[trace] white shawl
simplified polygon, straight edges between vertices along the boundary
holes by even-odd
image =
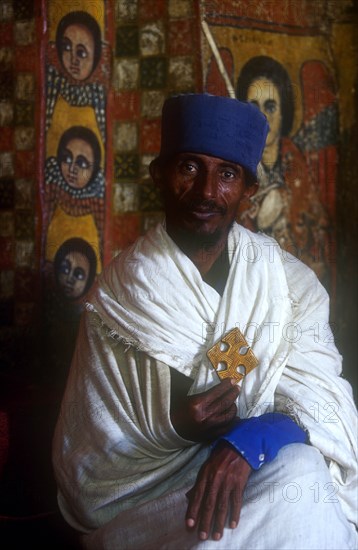
[[[255,235],[235,223],[229,237],[230,270],[223,297],[203,281],[196,267],[179,249],[160,225],[141,238],[129,249],[118,256],[103,273],[87,305],[88,309],[96,313],[108,335],[125,343],[132,349],[143,351],[155,360],[174,368],[193,379],[192,393],[202,391],[219,381],[206,356],[207,350],[226,332],[236,326],[244,333],[259,361],[259,366],[245,378],[238,401],[238,413],[242,418],[274,410],[287,410],[296,415],[309,431],[311,443],[321,451],[328,461],[333,481],[339,485],[338,495],[348,519],[354,523],[357,488],[357,415],[349,384],[340,377],[341,359],[334,345],[328,322],[328,296],[312,271],[291,255],[282,251],[274,240],[264,235]],[[188,460],[192,459],[194,451],[188,448],[176,458],[179,467],[183,467],[183,458],[188,452]],[[149,419],[152,412],[146,410]]]

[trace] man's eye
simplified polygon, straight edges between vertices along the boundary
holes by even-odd
[[[196,173],[198,168],[196,164],[191,162],[184,162],[181,166],[181,170],[183,173],[190,174],[194,174]]]
[[[230,170],[223,170],[221,173],[221,177],[227,181],[231,181],[232,180],[236,177],[236,173],[234,171]]]

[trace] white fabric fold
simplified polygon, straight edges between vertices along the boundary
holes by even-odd
[[[96,466],[87,464],[92,477],[115,476],[116,468],[127,475],[116,479],[117,498],[112,497],[110,482],[91,520],[82,520],[82,525],[103,525],[104,517],[111,519],[120,508],[119,500],[126,498],[125,483],[132,479],[135,486],[132,502],[139,502],[142,493],[149,490],[153,499],[168,485],[177,486],[179,471],[192,471],[199,449],[175,434],[169,420],[169,371],[160,371],[160,365],[174,368],[193,379],[192,392],[200,392],[217,383],[218,379],[206,356],[207,350],[225,333],[237,325],[246,337],[259,361],[259,366],[246,376],[238,400],[238,415],[246,417],[274,410],[283,410],[294,414],[309,431],[312,444],[326,457],[344,512],[351,522],[356,522],[357,470],[357,415],[350,387],[341,376],[341,358],[334,344],[328,323],[328,296],[312,271],[295,258],[280,249],[276,241],[265,235],[256,235],[235,223],[228,240],[230,267],[228,280],[222,297],[202,280],[199,272],[159,225],[117,257],[103,273],[86,306],[101,323],[101,336],[88,335],[80,337],[74,362],[72,385],[79,391],[67,390],[66,399],[104,400],[107,412],[110,401],[130,400],[132,410],[124,410],[121,403],[115,424],[108,411],[97,423],[95,418],[85,424],[90,434],[68,435],[69,426],[64,419],[59,422],[56,439],[57,448],[65,440],[57,466],[57,477],[65,486],[70,456],[72,469],[83,468],[79,458],[73,460],[74,448],[82,445],[81,438],[97,440],[99,430],[108,444],[115,438],[114,447],[106,453],[109,472],[96,470]],[[134,349],[151,357],[151,371],[158,370],[157,379],[152,379],[150,391],[142,382],[143,368],[139,360],[130,359]],[[128,360],[116,351],[115,339],[129,348]],[[86,502],[81,502],[72,524],[85,514]],[[61,500],[67,502],[67,510],[71,507],[69,493],[63,490]],[[137,450],[140,461],[133,466],[129,457]],[[89,365],[87,372],[81,367],[86,361]],[[136,417],[129,427],[130,414]],[[105,515],[97,511],[106,508]]]
[[[271,329],[276,326],[285,327],[291,316],[291,306],[286,279],[277,243],[267,236],[256,235],[235,224],[230,234],[228,243],[231,267],[223,298],[204,281],[196,267],[171,239],[160,224],[118,257],[103,274],[87,306],[91,310],[97,312],[111,332],[115,336],[189,376],[196,379],[197,391],[202,391],[205,384],[197,374],[198,369],[204,371],[203,376],[209,375],[211,384],[217,383],[217,378],[209,367],[206,352],[220,336],[237,326],[250,339],[254,339],[253,347],[256,355],[261,362],[274,366],[288,355],[289,341],[282,339],[279,332]]]

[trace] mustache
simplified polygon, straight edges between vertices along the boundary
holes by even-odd
[[[183,202],[181,206],[183,210],[191,211],[204,212],[202,213],[209,212],[217,212],[223,214],[226,212],[226,208],[224,206],[217,204],[215,200],[211,199],[201,200],[203,199],[191,199],[193,200]]]

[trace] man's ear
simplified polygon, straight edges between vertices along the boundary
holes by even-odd
[[[244,198],[249,199],[256,194],[257,190],[258,192],[259,185],[257,182],[253,182],[248,185],[244,191],[243,196]]]
[[[158,160],[160,159],[156,158],[150,163],[149,168],[149,172],[152,179],[155,185],[162,189],[164,180],[163,175],[163,168],[162,163]]]

